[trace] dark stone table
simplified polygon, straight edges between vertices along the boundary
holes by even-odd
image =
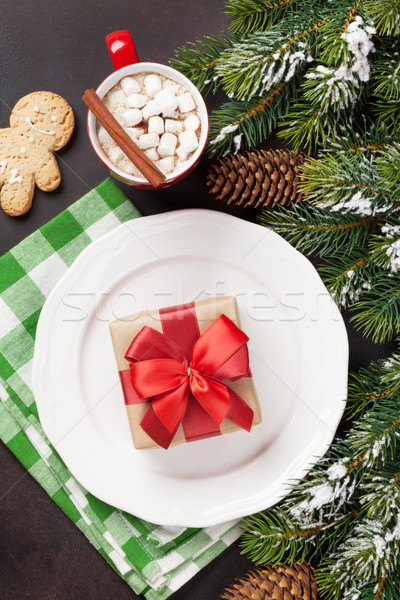
[[[104,39],[109,32],[119,29],[129,29],[133,35],[139,56],[143,60],[166,63],[177,47],[204,35],[217,35],[228,27],[223,0],[145,0],[67,0],[41,0],[16,2],[12,0],[2,0],[0,7],[0,127],[7,127],[10,111],[20,97],[35,90],[49,90],[61,94],[71,105],[76,115],[76,129],[69,145],[56,154],[62,175],[61,187],[51,193],[36,191],[32,210],[21,218],[10,218],[0,210],[0,254],[9,249],[103,180],[108,174],[92,152],[86,133],[86,110],[80,99],[84,89],[97,86],[112,70]],[[19,463],[4,445],[0,444],[0,599],[5,600],[52,600],[56,598],[106,600],[110,599],[131,600],[138,597],[111,568]],[[143,215],[189,207],[217,208],[207,196],[204,180],[205,163],[204,159],[194,173],[173,188],[157,192],[140,192],[121,186]],[[235,577],[243,575],[252,564],[240,554],[238,544],[234,544],[173,596],[173,600],[214,600]],[[355,368],[389,352],[388,346],[376,346],[367,342],[349,327],[351,351],[350,367]],[[217,105],[219,98],[208,98],[209,109]],[[280,146],[276,139],[266,140],[266,146]]]

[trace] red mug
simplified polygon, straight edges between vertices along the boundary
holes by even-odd
[[[96,91],[101,99],[105,96],[107,92],[117,84],[123,77],[143,72],[160,74],[184,86],[191,94],[198,108],[201,125],[201,132],[198,146],[184,166],[176,170],[164,180],[157,189],[169,186],[181,180],[192,171],[199,161],[204,151],[207,139],[209,126],[207,109],[204,101],[199,91],[191,81],[178,71],[168,66],[156,63],[146,62],[139,62],[135,47],[129,31],[121,30],[109,34],[106,38],[108,48],[112,61],[115,70],[99,85]],[[153,190],[153,186],[142,177],[130,175],[113,164],[102,149],[97,136],[96,119],[91,111],[89,110],[87,124],[89,138],[93,148],[98,157],[109,170],[114,177],[126,184],[137,188]]]

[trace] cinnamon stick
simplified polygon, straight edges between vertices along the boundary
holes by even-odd
[[[84,93],[82,100],[92,112],[96,118],[106,130],[115,142],[153,187],[157,188],[165,180],[165,176],[151,160],[133,141],[104,104],[94,89],[87,89]]]

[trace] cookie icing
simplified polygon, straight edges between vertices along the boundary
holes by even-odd
[[[0,163],[0,173],[3,174],[7,165],[7,161],[5,160],[1,160]]]
[[[22,176],[17,176],[19,169],[11,169],[10,172],[11,178],[10,176],[9,183],[13,184],[14,183],[21,183],[22,181]]]
[[[31,121],[30,117],[26,117],[25,122],[34,130],[40,133],[50,135],[55,135],[55,131],[47,131],[41,130],[35,127]]]

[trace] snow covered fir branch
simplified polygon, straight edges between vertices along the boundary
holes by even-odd
[[[226,4],[227,10],[234,18],[232,25],[233,34],[221,38],[206,38],[179,49],[172,64],[190,77],[204,91],[223,89],[229,100],[211,116],[209,153],[215,156],[256,146],[278,125],[281,137],[292,144],[294,148],[310,152],[324,145],[329,136],[333,137],[339,125],[347,121],[361,106],[368,105],[386,122],[399,121],[398,94],[400,79],[396,50],[400,49],[396,36],[399,28],[397,17],[399,8],[397,0],[372,2],[367,0],[229,0]],[[381,109],[384,99],[386,112]]]
[[[301,166],[302,188],[306,200],[289,211],[283,209],[273,211],[266,209],[260,214],[260,222],[274,230],[303,252],[318,254],[326,259],[319,271],[334,298],[341,307],[351,309],[353,322],[367,335],[371,335],[373,341],[382,342],[392,339],[400,333],[400,216],[398,209],[400,198],[400,136],[397,141],[391,130],[381,128],[365,120],[362,131],[343,129],[339,131],[334,143],[329,144],[317,159],[310,158]]]
[[[369,599],[395,600],[400,597],[400,589],[397,581],[400,558],[400,355],[396,354],[390,360],[382,360],[372,365],[370,369],[352,376],[350,383],[348,413],[356,411],[359,416],[342,439],[336,438],[329,452],[311,471],[305,479],[294,484],[285,500],[274,508],[249,518],[245,524],[242,545],[245,552],[258,564],[285,560],[291,562],[307,559],[316,565],[318,588],[322,597],[331,600],[354,600]]]
[[[206,38],[179,50],[174,65],[188,75],[205,91],[223,90],[229,98],[211,117],[209,150],[211,157],[256,148],[274,130],[296,150],[309,153],[300,170],[301,203],[289,207],[264,208],[258,222],[278,232],[300,251],[322,257],[320,273],[338,305],[349,310],[355,326],[375,342],[400,340],[400,0],[227,0],[225,9],[232,16],[231,33],[220,39]],[[397,350],[389,359],[382,359],[350,376],[346,411],[341,430],[325,457],[319,461],[302,481],[290,482],[286,499],[270,509],[246,519],[241,548],[256,564],[308,561],[315,565],[319,592],[323,600],[400,600],[400,354]]]

